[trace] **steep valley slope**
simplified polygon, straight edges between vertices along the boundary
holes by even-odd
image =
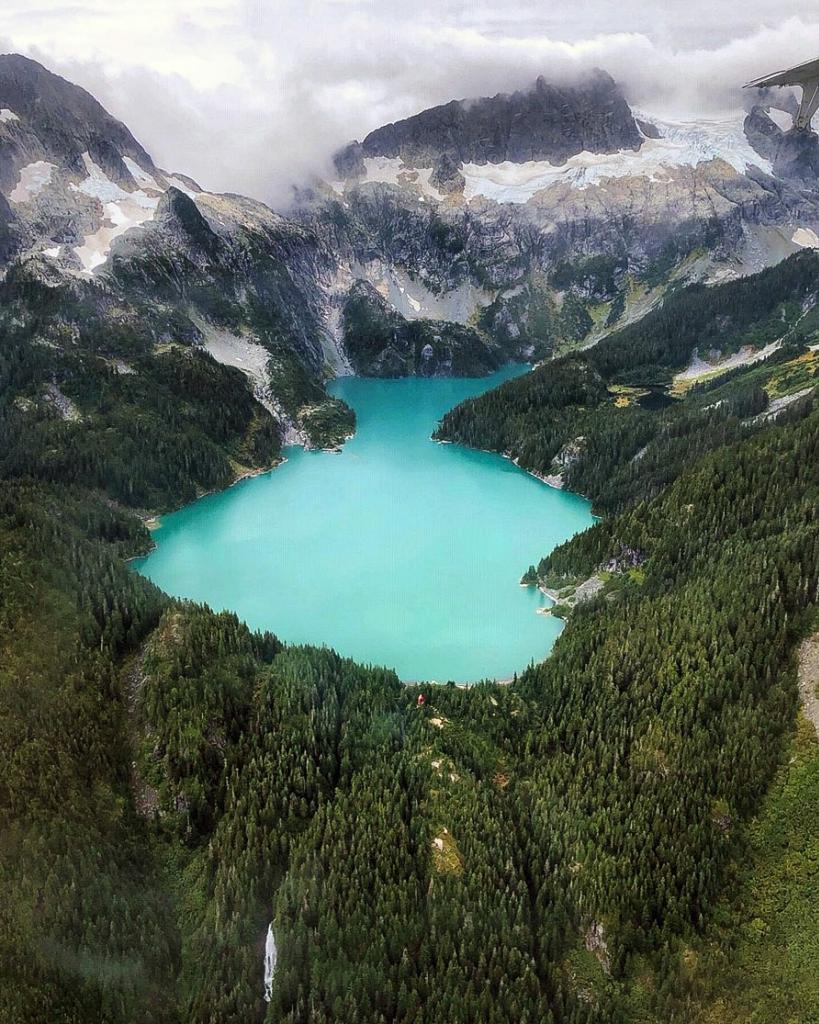
[[[813,620],[819,577],[816,376],[813,327],[766,361],[734,370],[657,411],[619,403],[609,369],[566,356],[515,382],[534,410],[558,407],[572,437],[582,415],[586,440],[569,472],[584,472],[613,514],[551,554],[535,571],[537,580],[565,586],[598,574],[604,589],[574,609],[551,657],[508,686],[426,687],[424,704],[388,670],[362,668],[326,650],[284,647],[270,634],[253,634],[232,616],[168,598],[121,562],[150,543],[143,525],[111,504],[104,478],[96,494],[62,479],[5,478],[1,501],[0,738],[5,769],[0,790],[3,948],[0,1005],[3,1020],[204,1021],[536,1021],[777,1020],[784,1005],[796,1020],[811,1020],[813,964],[797,953],[815,906],[815,866],[807,846],[796,870],[781,863],[777,836],[804,845],[791,820],[814,794],[815,740],[799,738],[798,777],[780,777],[793,740],[798,642]],[[763,297],[740,328],[761,332],[784,297],[802,303],[816,279],[814,256],[805,254],[747,283]],[[741,971],[776,974],[782,934],[788,940],[788,991],[745,998]],[[712,309],[736,309],[733,283],[707,293]],[[276,964],[266,991],[262,971],[268,930],[275,938]],[[651,369],[664,353],[647,342],[630,367]],[[734,904],[727,888],[735,877],[762,902]],[[486,398],[502,408],[519,393],[506,385]],[[802,396],[767,417],[773,394]],[[163,453],[150,447],[144,454],[148,479]],[[733,1017],[712,1017],[728,996]],[[773,804],[760,802],[774,777]]]

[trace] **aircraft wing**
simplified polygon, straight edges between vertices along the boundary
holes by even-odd
[[[770,86],[780,86],[797,85],[809,81],[819,79],[819,58],[780,72],[754,80],[748,83],[745,88],[753,87],[760,88]]]

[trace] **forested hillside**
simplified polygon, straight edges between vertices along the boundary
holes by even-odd
[[[456,407],[445,416],[434,436],[510,455],[523,467],[539,475],[560,475],[565,486],[591,497],[601,512],[617,511],[642,498],[654,496],[678,476],[682,469],[704,452],[741,439],[764,426],[771,401],[811,389],[816,381],[816,361],[807,344],[819,341],[819,256],[805,252],[756,276],[709,288],[697,285],[672,293],[659,307],[634,324],[613,333],[591,349],[540,364],[533,372]],[[770,356],[758,366],[743,366],[705,380],[685,392],[685,399],[667,386],[697,351],[704,357],[714,350],[725,355],[745,346],[761,351],[770,345]]]
[[[535,575],[576,579],[609,565],[607,589],[573,611],[551,657],[507,686],[426,687],[424,704],[388,670],[357,666],[327,650],[283,647],[271,634],[253,634],[232,615],[168,599],[122,561],[150,543],[146,529],[120,506],[157,510],[222,481],[219,472],[249,441],[255,407],[243,381],[203,357],[172,351],[153,360],[149,433],[121,474],[115,471],[132,422],[122,407],[131,377],[77,372],[73,400],[84,420],[65,420],[17,401],[32,351],[4,340],[0,532],[0,877],[0,1020],[12,1022],[344,1022],[593,1024],[704,1019],[766,1022],[817,1021],[813,961],[788,955],[788,996],[743,1000],[743,976],[773,978],[782,940],[791,954],[817,913],[815,848],[799,844],[795,807],[814,807],[815,742],[800,734],[798,776],[784,777],[796,717],[795,645],[812,623],[819,585],[819,418],[808,394],[766,419],[774,394],[803,392],[816,371],[804,337],[789,339],[772,361],[695,390],[673,407],[643,409],[612,368],[616,345],[556,361],[452,413],[446,424],[469,423],[462,439],[502,448],[513,439],[525,464],[548,471],[557,452],[582,436],[565,468],[570,487],[583,485],[609,516],[546,558]],[[816,264],[808,256],[757,282],[756,316],[737,311],[735,342],[803,302]],[[172,413],[168,404],[180,372],[236,388],[231,408],[216,411],[205,401]],[[640,348],[629,365],[684,365],[688,353],[650,347],[656,320],[619,338]],[[215,447],[210,477],[178,442],[166,449],[156,439],[165,432]],[[278,955],[269,993],[264,988],[265,939],[270,922]],[[772,834],[792,837],[794,860],[783,868]],[[731,1016],[718,1016],[723,989]]]
[[[210,490],[224,488],[240,476],[276,465],[281,456],[281,424],[255,394],[242,370],[218,362],[190,335],[189,326],[170,318],[163,326],[162,343],[156,344],[156,309],[146,310],[143,331],[125,323],[117,333],[95,314],[85,287],[46,287],[20,273],[0,283],[0,476],[79,486],[100,492],[124,506],[152,511],[172,509]],[[280,393],[287,412],[302,426],[306,441],[316,446],[333,446],[354,429],[355,415],[343,402],[331,398],[296,365],[280,365]]]

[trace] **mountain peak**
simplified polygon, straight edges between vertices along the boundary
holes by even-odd
[[[407,167],[434,167],[443,155],[456,163],[492,163],[546,160],[559,165],[581,151],[605,153],[623,149],[638,150],[643,140],[626,101],[610,74],[595,68],[567,84],[549,81],[541,75],[529,89],[472,100],[454,100],[377,129],[366,136],[362,143],[353,142],[336,154],[336,167],[341,177],[354,177],[361,172],[363,159],[370,157],[400,158]]]
[[[124,161],[125,156],[151,174],[155,169],[153,161],[124,124],[109,114],[90,93],[47,69],[36,61],[17,53],[0,55],[0,186],[13,187],[22,167],[34,161],[47,161],[77,173],[84,173],[83,152],[87,154],[113,181],[132,184],[132,177]]]

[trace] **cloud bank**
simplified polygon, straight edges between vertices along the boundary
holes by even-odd
[[[436,103],[528,87],[539,74],[558,80],[595,65],[606,69],[619,81],[633,105],[659,115],[707,117],[738,111],[747,100],[740,86],[753,77],[819,56],[819,13],[813,4],[791,0],[734,0],[651,3],[646,0],[593,0],[582,5],[518,3],[514,0],[475,0],[469,5],[450,0],[272,0],[75,0],[4,0],[2,50],[22,52],[88,89],[116,116],[124,120],[161,167],[190,174],[209,189],[247,193],[279,206],[286,205],[292,183],[328,170],[331,153],[347,140]]]

